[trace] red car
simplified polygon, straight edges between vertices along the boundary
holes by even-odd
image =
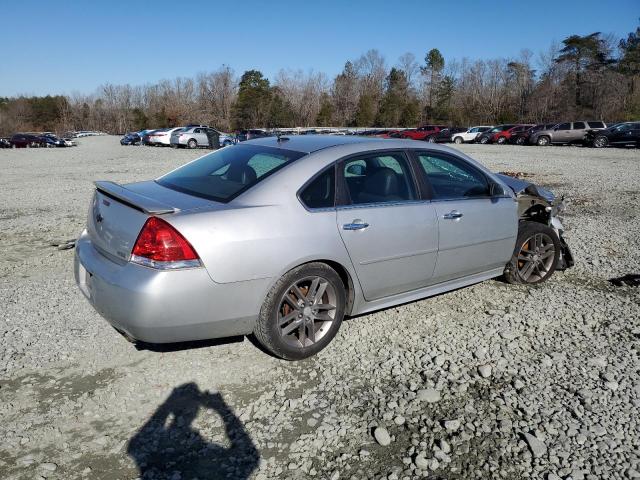
[[[525,131],[535,125],[523,124],[506,124],[504,125],[500,125],[489,130],[477,138],[476,142],[484,144],[491,143],[503,144],[507,143],[512,136]]]
[[[402,137],[417,140],[425,140],[432,135],[436,134],[441,130],[448,127],[442,125],[425,125],[415,129],[408,129],[400,132]]]

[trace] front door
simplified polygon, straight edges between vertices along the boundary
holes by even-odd
[[[421,201],[418,197],[416,186],[407,157],[401,152],[380,152],[346,160],[339,165],[339,178],[345,191],[342,205],[337,208],[337,226],[355,269],[365,297],[369,301],[423,287],[430,283],[437,257],[438,235],[435,209],[429,201]]]
[[[491,196],[490,182],[484,173],[469,163],[450,154],[434,151],[417,153],[418,160],[433,190],[433,199],[432,204],[435,208],[439,227],[439,248],[437,262],[432,281],[437,283],[506,266],[512,254],[517,236],[518,225],[517,202],[503,191]]]

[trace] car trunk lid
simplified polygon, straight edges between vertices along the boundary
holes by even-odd
[[[88,215],[87,230],[95,248],[109,258],[118,263],[126,263],[130,258],[131,252],[139,234],[146,220],[151,216],[165,216],[188,210],[193,210],[210,206],[215,202],[191,196],[165,188],[153,181],[136,183],[123,186],[113,182],[103,181],[95,182],[96,190]]]

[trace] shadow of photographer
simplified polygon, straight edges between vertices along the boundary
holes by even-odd
[[[216,479],[221,478],[248,479],[259,463],[259,452],[241,422],[224,400],[221,394],[217,393],[202,392],[195,383],[186,383],[174,389],[171,394],[129,442],[126,452],[135,460],[142,479],[155,478],[183,478]],[[216,412],[222,418],[229,446],[208,442],[192,425],[201,409],[209,409]]]

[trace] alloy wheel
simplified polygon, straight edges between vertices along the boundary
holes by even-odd
[[[551,237],[544,233],[536,233],[525,240],[520,248],[517,258],[517,270],[519,275],[525,283],[534,283],[543,279],[551,269],[555,256],[555,246]]]
[[[330,282],[324,278],[316,276],[299,279],[286,290],[280,301],[277,313],[277,322],[280,333],[284,341],[291,346],[298,348],[303,348],[313,345],[326,335],[335,319],[337,299],[336,291]]]
[[[602,148],[606,146],[607,145],[607,141],[606,137],[604,137],[600,136],[602,137],[597,137],[594,142],[594,146],[597,148]]]

